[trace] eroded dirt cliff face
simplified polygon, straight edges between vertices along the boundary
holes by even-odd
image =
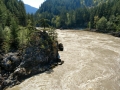
[[[85,31],[69,30],[57,30],[58,34],[58,41],[64,44],[64,50],[63,52],[59,52],[60,56],[61,59],[64,60],[64,64],[61,66],[59,66],[50,71],[45,72],[45,73],[34,76],[26,80],[22,83],[19,85],[12,88],[7,89],[10,90],[120,90],[120,38],[115,37],[108,35],[97,33]]]

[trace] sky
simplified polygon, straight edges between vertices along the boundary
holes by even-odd
[[[46,0],[22,0],[24,3],[34,7],[39,8],[39,6]]]

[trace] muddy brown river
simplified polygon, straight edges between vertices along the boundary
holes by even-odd
[[[63,52],[59,52],[60,56],[61,59],[64,60],[64,64],[58,66],[52,70],[46,72],[41,74],[36,75],[28,79],[27,79],[19,85],[16,86],[12,88],[6,89],[9,90],[120,90],[120,38],[114,37],[110,35],[103,34],[92,32],[85,31],[71,30],[57,30],[58,34],[58,41],[64,44],[64,50]]]

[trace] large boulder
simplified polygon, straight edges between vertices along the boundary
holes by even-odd
[[[64,48],[62,43],[61,42],[58,46],[59,50],[62,51],[63,51]]]

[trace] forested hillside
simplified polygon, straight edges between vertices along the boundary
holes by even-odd
[[[89,22],[90,21],[88,26],[90,27],[88,28],[94,28],[100,30],[98,31],[107,32],[114,32],[118,31],[116,32],[120,31],[120,8],[119,10],[120,6],[120,0],[115,0],[111,2],[104,3],[100,5],[90,9],[90,18]]]
[[[80,8],[85,6],[88,7],[92,7],[96,5],[98,5],[104,2],[107,2],[109,0],[60,0],[62,1],[54,0],[46,0],[41,6],[37,12],[38,13],[45,13],[43,12],[51,13],[55,15],[57,15],[67,11],[76,10],[74,9]]]
[[[119,23],[120,7],[120,1],[118,0],[59,0],[61,1],[55,0],[46,0],[41,6],[38,11],[37,11],[35,15],[37,21],[38,20],[41,18],[45,18],[51,21],[50,25],[55,27],[58,28],[75,28],[86,27],[102,30],[106,32],[107,31],[118,31],[119,27]],[[104,25],[100,25],[100,24],[104,23]],[[113,21],[114,20],[116,21]]]
[[[20,47],[24,42],[24,45],[27,41],[28,37],[27,33],[32,31],[29,29],[34,26],[34,24],[33,15],[28,14],[27,15],[25,10],[24,3],[21,1],[23,0],[0,0],[0,49],[6,52],[14,48],[14,49]],[[21,35],[25,36],[24,37],[24,39],[22,36]],[[23,38],[23,40],[21,39]]]

